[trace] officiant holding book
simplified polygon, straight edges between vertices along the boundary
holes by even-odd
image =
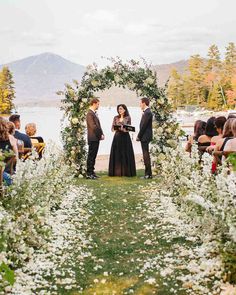
[[[115,132],[111,148],[109,164],[109,176],[127,176],[129,177],[136,176],[136,170],[134,153],[129,131],[134,131],[134,127],[131,126],[131,118],[128,111],[127,106],[123,104],[119,104],[117,108],[118,115],[114,117],[112,125],[112,131]]]

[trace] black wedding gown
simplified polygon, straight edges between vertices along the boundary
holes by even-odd
[[[119,131],[115,131],[115,133],[112,144],[111,148],[109,164],[109,176],[124,176],[131,177],[136,176],[136,170],[134,153],[132,144],[129,132]],[[114,130],[114,126],[117,125],[121,125],[126,124],[130,125],[131,121],[130,117],[125,117],[123,121],[124,122],[120,122],[118,116],[116,116],[113,121],[112,129]]]

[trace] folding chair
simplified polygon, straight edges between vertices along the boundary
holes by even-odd
[[[36,143],[33,143],[33,149],[34,147],[39,156],[39,159],[43,158],[42,157],[42,155],[46,145],[44,142],[40,142]]]

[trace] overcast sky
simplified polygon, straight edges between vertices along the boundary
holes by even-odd
[[[53,52],[79,64],[87,65],[95,61],[102,65],[101,56],[119,56],[126,59],[143,57],[155,64],[169,63],[183,59],[187,59],[191,54],[199,53],[205,57],[210,44],[217,44],[223,53],[228,42],[236,42],[236,0],[141,0],[121,0],[117,1],[105,0],[0,0],[0,64],[45,52]]]

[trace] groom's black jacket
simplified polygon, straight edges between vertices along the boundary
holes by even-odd
[[[142,142],[148,142],[152,141],[153,137],[152,122],[152,120],[153,116],[151,111],[150,108],[147,108],[143,113],[142,118],[140,124],[140,130],[137,137]]]
[[[98,118],[95,113],[91,110],[89,110],[86,117],[87,129],[87,136],[88,142],[100,141],[103,134],[102,128],[101,127],[100,122]]]

